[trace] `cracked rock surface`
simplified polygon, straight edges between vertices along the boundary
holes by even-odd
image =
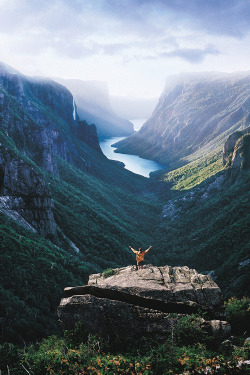
[[[142,270],[135,270],[134,267],[129,266],[113,270],[113,274],[108,277],[101,273],[90,275],[88,285],[65,288],[66,298],[62,299],[58,309],[58,316],[63,328],[72,329],[77,322],[81,321],[87,333],[101,333],[105,336],[123,338],[129,333],[144,335],[154,334],[158,337],[168,337],[176,320],[172,313],[183,315],[197,312],[201,310],[206,311],[211,319],[223,319],[225,315],[222,294],[219,287],[208,275],[199,274],[196,270],[185,267],[165,267],[147,266]]]

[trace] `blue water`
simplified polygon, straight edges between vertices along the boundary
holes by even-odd
[[[114,152],[116,148],[112,147],[112,143],[113,144],[125,138],[126,137],[113,137],[109,138],[105,138],[100,141],[100,146],[105,156],[109,158],[109,159],[121,161],[125,164],[125,168],[137,174],[147,177],[149,177],[149,173],[158,170],[166,168],[167,167],[157,162],[146,159],[141,158],[136,155],[132,155],[117,153]],[[134,123],[135,130],[139,130],[141,126],[146,120],[142,120],[129,120]]]

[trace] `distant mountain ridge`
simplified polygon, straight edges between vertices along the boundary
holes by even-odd
[[[246,128],[250,123],[250,72],[232,74],[210,73],[201,73],[185,74],[169,78],[158,103],[151,117],[137,133],[116,144],[118,152],[135,154],[141,157],[158,161],[168,166],[172,169],[185,164],[189,161],[197,159],[202,155],[222,147],[227,137],[236,130]]]
[[[134,132],[133,125],[131,122],[125,119],[121,118],[113,112],[110,102],[108,86],[106,82],[94,81],[84,81],[77,79],[71,79],[53,78],[58,82],[64,85],[72,92],[77,107],[77,111],[80,119],[96,125],[99,138],[105,137],[122,136],[128,136]]]

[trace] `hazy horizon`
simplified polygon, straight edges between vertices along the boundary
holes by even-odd
[[[1,50],[0,61],[10,65],[27,75],[36,76],[59,77],[65,79],[79,79],[85,81],[103,81],[108,83],[110,96],[141,97],[147,98],[159,97],[164,88],[167,77],[177,73],[210,71],[231,72],[249,70],[250,52],[248,47],[250,43],[250,30],[249,26],[250,4],[248,0],[209,0],[205,1],[193,0],[97,0],[93,1],[89,0],[46,0],[42,2],[35,0],[31,2],[27,0],[0,0],[1,9],[0,16],[0,42]]]

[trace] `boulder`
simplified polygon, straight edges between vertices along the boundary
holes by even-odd
[[[195,313],[201,310],[206,312],[208,316],[217,320],[225,316],[222,294],[215,282],[207,275],[199,274],[196,270],[185,267],[174,267],[166,266],[162,267],[148,266],[141,270],[135,270],[133,266],[113,270],[111,276],[107,277],[102,273],[90,275],[88,285],[82,286],[65,288],[66,298],[62,299],[58,309],[58,317],[64,329],[72,329],[77,322],[82,322],[86,332],[95,334],[100,333],[106,337],[117,337],[121,338],[134,335],[164,338],[170,335],[179,315]]]
[[[201,324],[201,328],[205,330],[208,334],[212,335],[217,341],[222,341],[230,336],[231,332],[231,328],[230,324],[226,321],[216,320],[212,320],[210,321],[205,321]]]

